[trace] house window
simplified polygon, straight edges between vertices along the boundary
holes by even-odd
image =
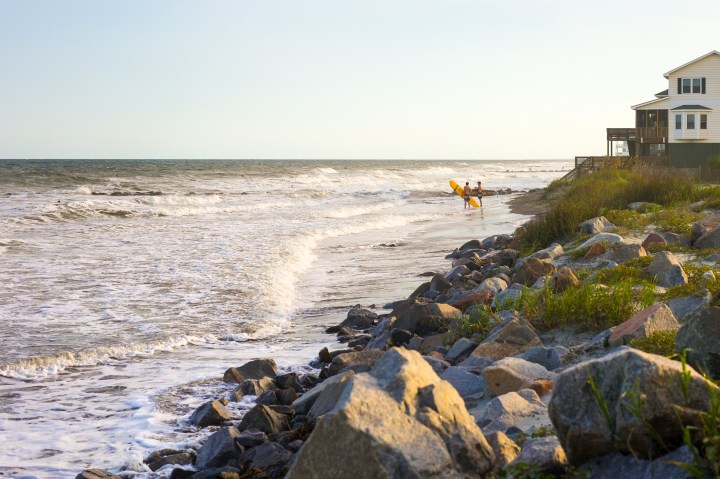
[[[705,93],[705,78],[678,78],[678,94]]]
[[[677,130],[681,130],[682,128],[682,114],[676,114],[675,117],[675,129]]]
[[[700,114],[700,129],[705,130],[707,129],[707,114]]]
[[[686,129],[690,130],[695,129],[695,114],[687,114],[687,119]]]

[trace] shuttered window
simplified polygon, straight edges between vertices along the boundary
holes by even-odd
[[[706,77],[699,77],[697,78],[678,78],[677,93],[680,94],[695,94],[699,93],[704,94],[706,93]]]

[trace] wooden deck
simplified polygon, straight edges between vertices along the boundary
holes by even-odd
[[[636,157],[618,156],[575,156],[575,168],[562,177],[563,180],[570,180],[584,175],[590,173],[604,169],[631,169],[636,163]]]

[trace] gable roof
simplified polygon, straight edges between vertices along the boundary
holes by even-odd
[[[700,105],[682,105],[671,109],[674,110],[712,110],[712,108]]]
[[[664,78],[669,78],[669,75],[691,64],[701,60],[712,55],[720,55],[720,53],[716,50],[714,50],[710,52],[682,65],[671,70],[664,74]]]
[[[655,97],[659,99],[660,98],[667,97],[669,94],[669,90],[667,89],[665,90],[655,94]]]
[[[665,102],[669,102],[669,97],[661,97],[663,98],[658,98],[639,104],[631,106],[632,109],[635,110],[642,107],[656,103]]]

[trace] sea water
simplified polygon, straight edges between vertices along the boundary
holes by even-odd
[[[197,406],[233,388],[220,382],[225,368],[259,357],[273,357],[283,371],[312,371],[306,363],[335,338],[322,333],[327,326],[339,323],[353,304],[375,305],[380,313],[387,302],[402,299],[425,280],[418,274],[449,267],[443,256],[469,239],[510,232],[529,218],[508,212],[508,195],[485,197],[482,209],[464,210],[462,199],[450,194],[449,179],[475,186],[480,179],[485,189],[523,191],[544,186],[571,168],[571,161],[237,161],[181,160],[0,160],[0,438],[0,477],[73,477],[87,466],[137,472],[136,478],[169,476],[171,466],[151,476],[141,459],[157,448],[196,448],[208,433],[189,426],[188,417]],[[253,405],[250,400],[229,404],[238,415]]]

